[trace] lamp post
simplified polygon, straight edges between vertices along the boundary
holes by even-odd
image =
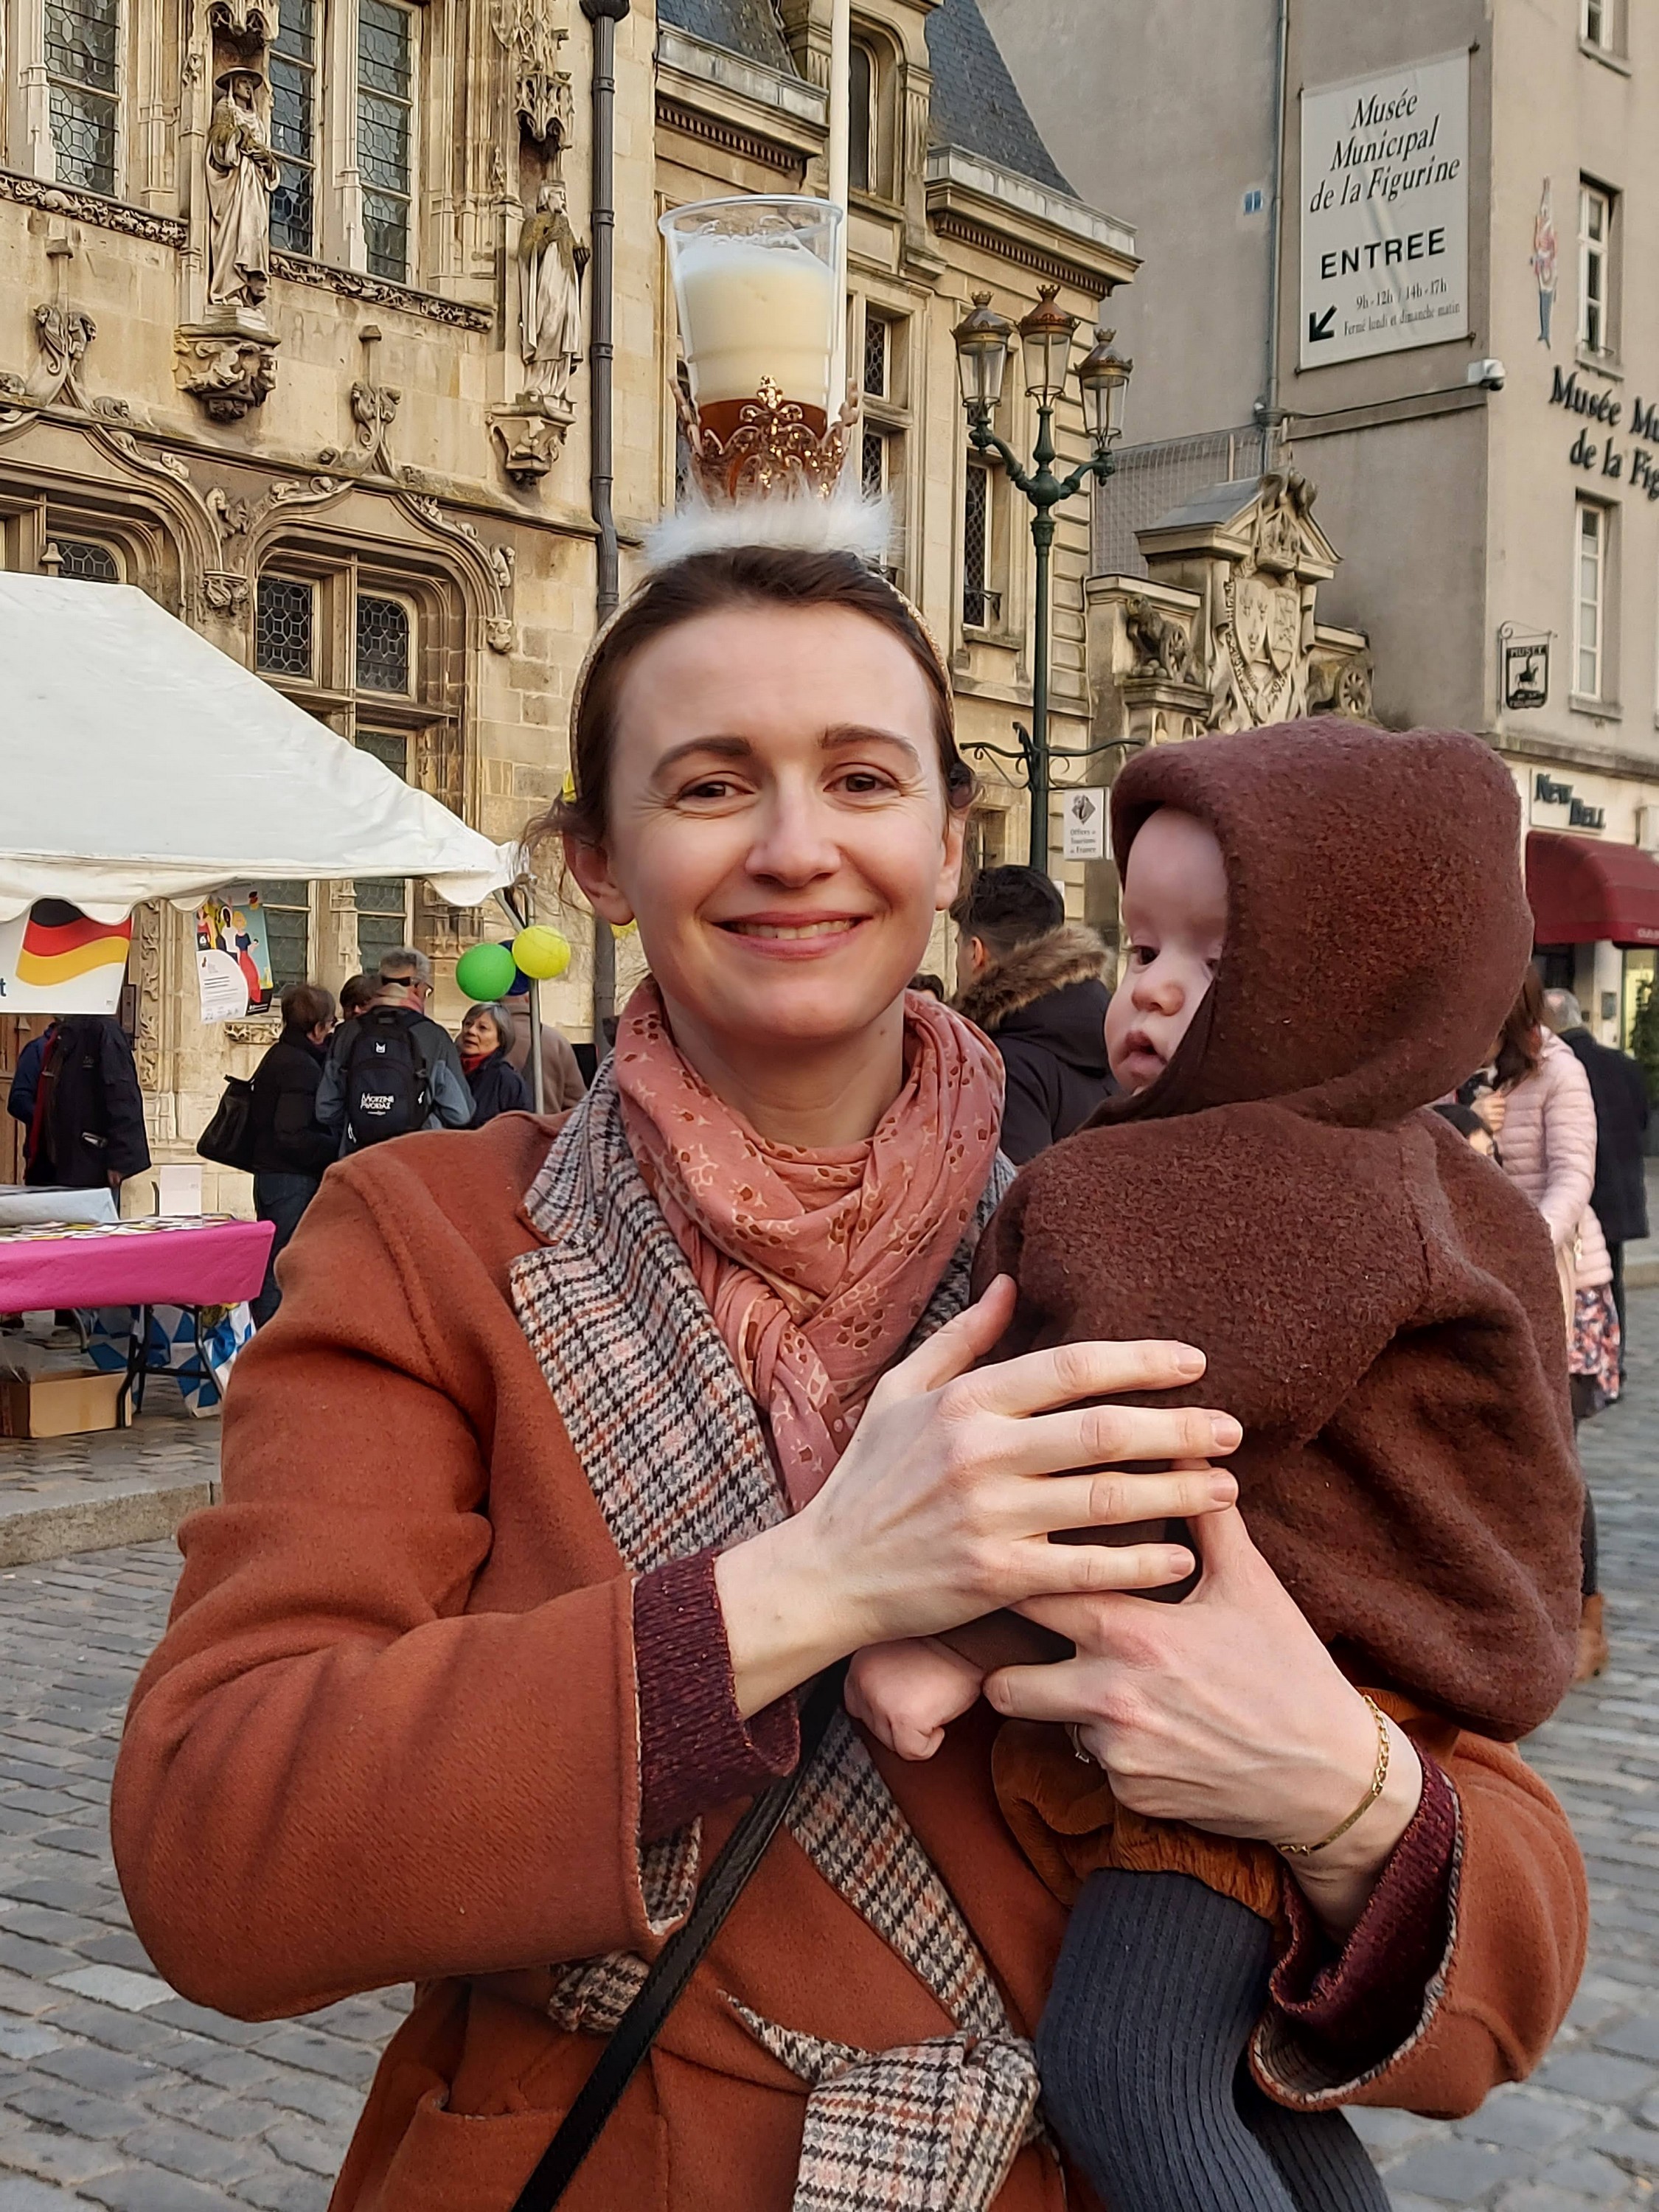
[[[1076,371],[1092,454],[1063,479],[1054,473],[1053,411],[1064,391],[1079,319],[1056,306],[1054,286],[1043,286],[1036,306],[1016,325],[991,307],[989,292],[976,293],[972,308],[953,332],[970,443],[981,453],[994,453],[1032,509],[1031,536],[1036,560],[1031,738],[1026,755],[1031,811],[1030,865],[1048,872],[1049,760],[1048,726],[1051,553],[1056,529],[1054,510],[1090,481],[1104,483],[1113,471],[1112,446],[1121,434],[1123,398],[1133,364],[1115,350],[1112,332],[1102,329]],[[1037,404],[1038,428],[1030,469],[991,426],[1014,337],[1022,349],[1026,392]]]

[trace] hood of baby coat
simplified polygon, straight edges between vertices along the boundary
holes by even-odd
[[[1118,777],[1112,804],[1114,854],[1121,872],[1140,824],[1159,806],[1184,810],[1211,827],[1224,854],[1230,893],[1228,935],[1211,992],[1162,1078],[1137,1097],[1107,1103],[1097,1121],[1155,1117],[1273,1097],[1321,1120],[1358,1127],[1392,1123],[1448,1092],[1485,1060],[1517,992],[1533,942],[1522,873],[1518,793],[1489,745],[1466,732],[1419,730],[1399,734],[1328,717],[1147,748]]]

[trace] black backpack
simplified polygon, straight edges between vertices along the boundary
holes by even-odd
[[[341,1144],[341,1157],[370,1145],[422,1129],[432,1111],[430,1071],[416,1030],[424,1018],[408,1007],[377,1006],[356,1018],[343,1069],[344,1117]]]

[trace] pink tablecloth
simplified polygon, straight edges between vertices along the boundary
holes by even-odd
[[[233,1305],[256,1296],[263,1279],[275,1224],[222,1217],[157,1218],[121,1223],[0,1230],[0,1314],[54,1308],[130,1305]]]

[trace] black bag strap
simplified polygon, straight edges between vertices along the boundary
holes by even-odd
[[[514,2203],[511,2212],[549,2212],[557,2204],[647,2055],[659,2030],[745,1887],[793,1802],[832,1717],[842,1703],[846,1667],[842,1661],[817,1678],[801,1715],[799,1763],[752,1803],[711,1866],[686,1920],[665,1945]]]

